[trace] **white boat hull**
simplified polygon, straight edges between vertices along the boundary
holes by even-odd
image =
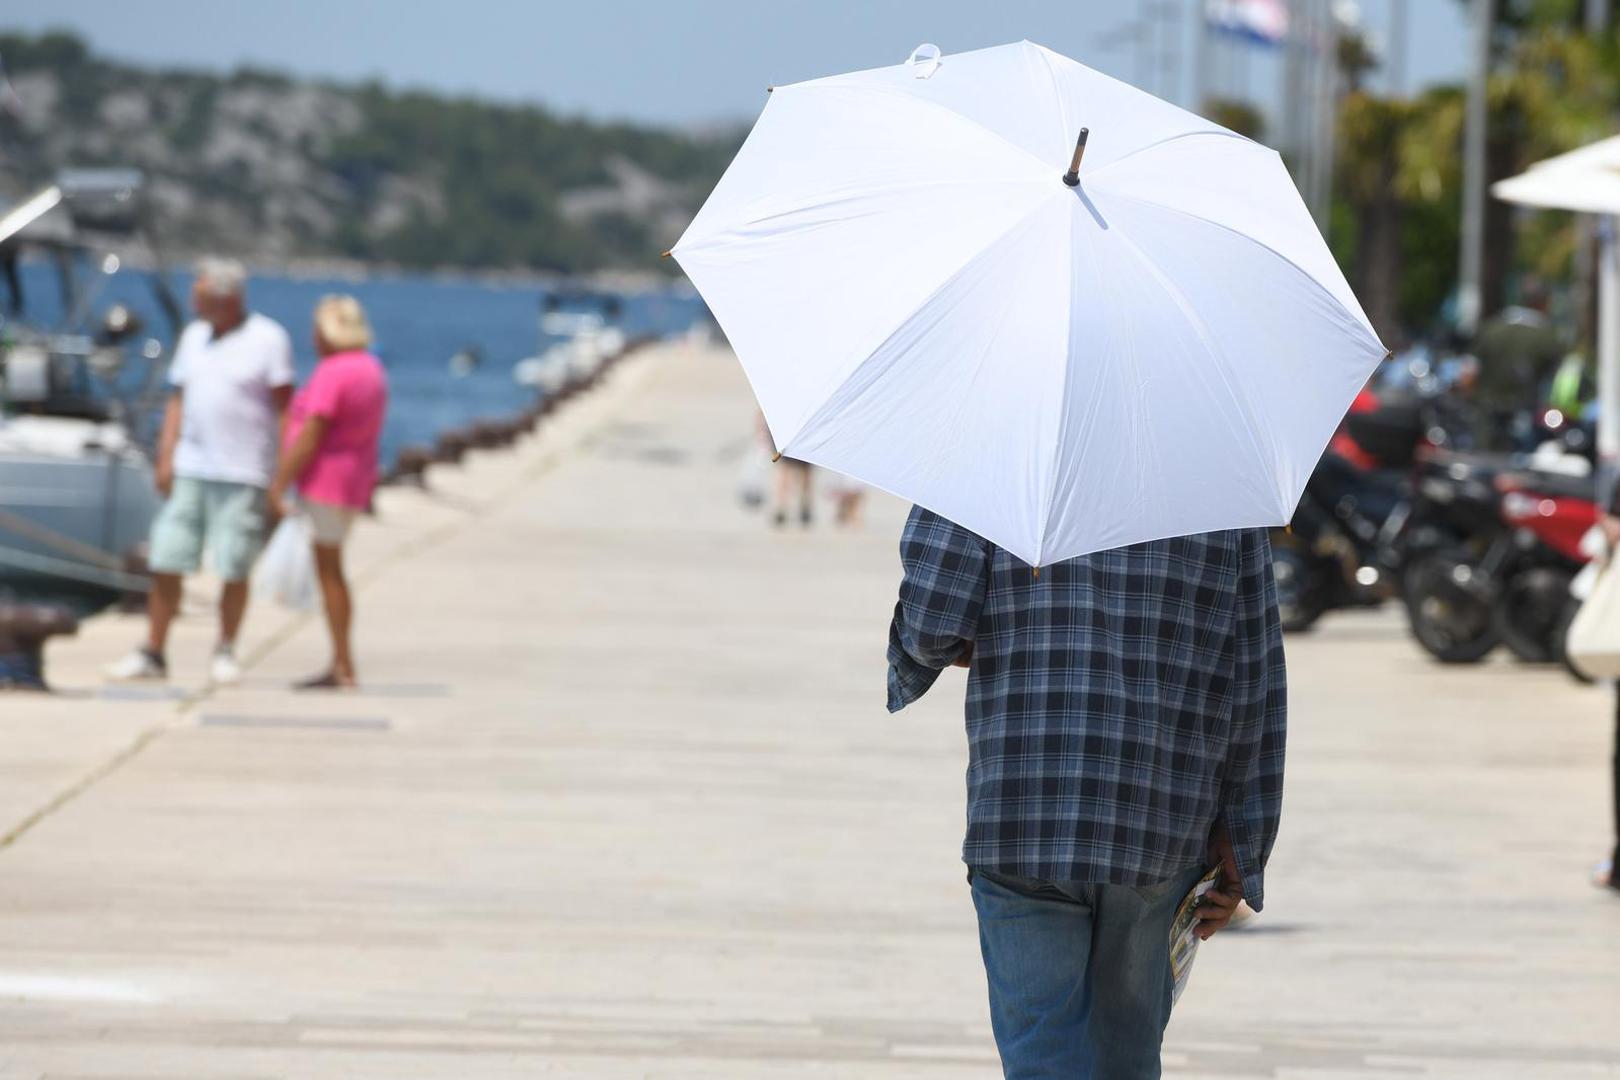
[[[123,557],[145,541],[160,502],[146,456],[129,444],[118,426],[77,421],[53,421],[50,428],[39,427],[48,421],[19,417],[0,427],[0,511],[7,517],[0,517],[0,580],[52,578],[96,583],[107,561]],[[71,424],[84,425],[80,434],[62,426]],[[103,554],[98,561],[88,548]]]

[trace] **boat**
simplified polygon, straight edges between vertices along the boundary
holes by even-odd
[[[539,327],[541,342],[550,339],[554,342],[537,355],[517,361],[513,369],[514,380],[520,384],[536,388],[547,394],[555,393],[571,382],[589,380],[606,360],[622,351],[627,340],[624,330],[617,324],[622,314],[622,298],[613,293],[574,287],[565,287],[549,291],[542,300]]]
[[[107,277],[120,272],[126,262],[120,250],[144,245],[154,255],[140,228],[142,176],[131,169],[65,170],[54,183],[13,207],[0,209],[0,270],[10,299],[0,319],[0,586],[50,593],[54,588],[144,589],[146,578],[129,569],[160,504],[146,447],[153,439],[169,345],[146,333],[139,317],[122,303],[94,312]],[[33,317],[17,266],[34,258],[55,264],[65,314],[48,327]],[[159,272],[149,279],[174,341],[183,323],[182,309]]]

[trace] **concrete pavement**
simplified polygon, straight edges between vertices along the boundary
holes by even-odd
[[[736,365],[724,351],[680,344],[644,354],[536,439],[434,474],[434,491],[389,490],[355,541],[362,693],[308,698],[284,689],[324,660],[322,627],[263,605],[251,612],[244,684],[210,693],[199,684],[212,634],[205,588],[189,601],[173,654],[175,690],[105,689],[95,672],[138,637],[139,620],[104,617],[49,653],[57,697],[0,697],[0,1078],[533,1077],[986,1077],[996,1075],[971,908],[957,856],[962,819],[961,675],[948,672],[926,701],[893,719],[882,712],[883,649],[903,506],[875,497],[864,529],[772,532],[735,497],[752,433],[752,405]],[[1393,611],[1339,616],[1289,646],[1294,701],[1287,804],[1263,918],[1206,946],[1166,1042],[1167,1074],[1178,1077],[1620,1077],[1620,903],[1584,882],[1607,841],[1610,698],[1556,673],[1501,664],[1441,670],[1410,646]]]

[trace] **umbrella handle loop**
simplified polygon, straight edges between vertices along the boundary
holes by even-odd
[[[920,79],[927,79],[933,76],[941,62],[941,51],[937,45],[930,43],[922,43],[915,48],[906,63],[912,70],[913,77]]]

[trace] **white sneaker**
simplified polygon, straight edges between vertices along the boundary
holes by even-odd
[[[105,668],[104,673],[110,679],[125,681],[140,680],[161,680],[167,677],[166,664],[163,659],[143,647],[138,647],[123,658]]]
[[[211,681],[216,685],[233,685],[241,679],[242,671],[229,646],[221,645],[216,650],[211,661],[210,672]]]

